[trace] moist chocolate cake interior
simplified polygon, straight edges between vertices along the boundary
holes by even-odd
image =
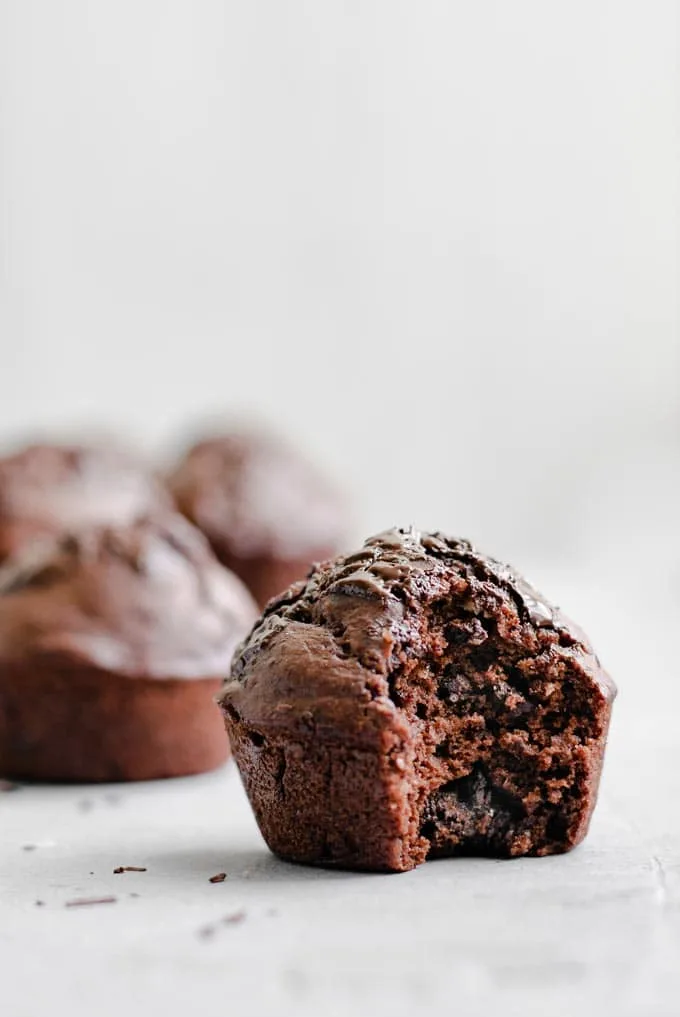
[[[455,559],[449,590],[427,605],[420,619],[417,657],[408,645],[401,650],[399,663],[389,676],[390,695],[417,733],[412,835],[418,834],[425,857],[467,853],[517,856],[540,844],[540,854],[552,853],[573,836],[589,781],[588,763],[575,750],[601,735],[600,721],[580,680],[570,680],[567,657],[555,657],[548,651],[554,642],[568,649],[577,642],[568,631],[552,628],[553,612],[537,593],[508,571],[474,554],[461,542],[455,547],[430,538],[427,551]],[[513,606],[533,624],[525,631],[512,624]],[[493,587],[500,583],[509,596],[509,603],[495,595]],[[397,583],[391,593],[400,596]]]

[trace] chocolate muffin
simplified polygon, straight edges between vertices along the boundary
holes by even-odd
[[[614,690],[584,634],[509,567],[481,554],[467,541],[408,530],[392,530],[368,540],[360,552],[318,565],[309,577],[272,602],[236,654],[220,702],[238,766],[262,833],[271,849],[283,858],[299,862],[370,870],[407,871],[427,859],[468,853],[502,857],[566,852],[583,840],[595,804]]]
[[[59,539],[49,538],[9,560],[0,571],[0,773],[11,777],[55,781],[115,781],[150,779],[196,773],[216,767],[228,756],[228,743],[214,698],[228,669],[234,648],[256,618],[256,608],[243,584],[216,561],[203,536],[179,515],[171,514],[154,520],[141,520],[127,527],[90,529]]]
[[[163,485],[131,454],[112,445],[60,445],[36,444],[0,460],[0,562],[38,537],[58,535],[90,525],[125,525],[142,516],[171,509],[172,502]]]
[[[235,433],[202,441],[191,448],[169,479],[169,486],[180,511],[203,531],[220,561],[242,578],[261,606],[294,581],[305,576],[313,563],[336,553],[340,545],[346,520],[341,500],[319,473],[291,449],[271,437],[254,433]]]

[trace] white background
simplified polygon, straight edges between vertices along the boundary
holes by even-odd
[[[497,555],[527,563],[550,556],[614,567],[630,534],[644,527],[661,546],[674,537],[678,515],[678,77],[677,6],[674,0],[422,2],[232,2],[173,0],[1,0],[0,5],[0,204],[2,255],[0,436],[8,442],[36,428],[96,423],[120,428],[155,451],[167,451],[204,415],[251,413],[290,433],[341,478],[355,499],[357,534],[411,521],[471,536]]]

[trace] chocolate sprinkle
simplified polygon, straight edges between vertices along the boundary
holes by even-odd
[[[234,912],[222,919],[222,924],[229,925],[233,925],[242,923],[246,917],[246,913],[243,909],[238,911]]]
[[[121,866],[114,868],[113,874],[119,874],[127,872],[146,872],[148,868],[137,866]]]
[[[227,877],[227,873],[221,872],[209,878],[209,882],[215,884],[224,882]]]
[[[118,898],[114,896],[105,896],[107,897],[93,898],[77,898],[66,902],[65,906],[69,908],[102,904],[108,904],[117,902]]]
[[[224,925],[237,925],[242,923],[246,917],[246,913],[243,909],[232,913],[224,917],[219,924]],[[206,939],[214,937],[218,928],[218,924],[212,923],[200,928],[197,933],[199,938]]]

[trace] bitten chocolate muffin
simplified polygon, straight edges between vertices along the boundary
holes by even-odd
[[[178,514],[153,520],[143,520],[124,528],[95,528],[59,540],[50,538],[8,561],[0,571],[0,771],[4,776],[53,781],[114,781],[150,779],[195,773],[216,767],[225,760],[229,748],[214,697],[228,669],[234,648],[256,618],[256,608],[244,586],[215,560],[203,536]]]
[[[429,858],[465,854],[501,856],[542,855],[567,851],[583,840],[596,799],[614,689],[584,634],[510,568],[477,552],[467,541],[409,530],[392,530],[368,540],[361,551],[319,565],[306,582],[299,582],[270,604],[236,655],[220,700],[237,762],[263,836],[275,854],[299,862],[374,870],[408,870]]]
[[[253,433],[235,433],[202,441],[191,448],[169,479],[169,486],[180,511],[203,531],[220,561],[242,578],[261,606],[296,580],[306,575],[312,563],[335,554],[339,547],[346,522],[341,500],[316,470],[289,448],[271,437]]]
[[[131,454],[112,445],[57,445],[40,444],[29,446],[14,454],[0,459],[0,562],[38,537],[63,534],[90,525],[124,525],[153,512],[170,510],[172,502],[163,485]]]

